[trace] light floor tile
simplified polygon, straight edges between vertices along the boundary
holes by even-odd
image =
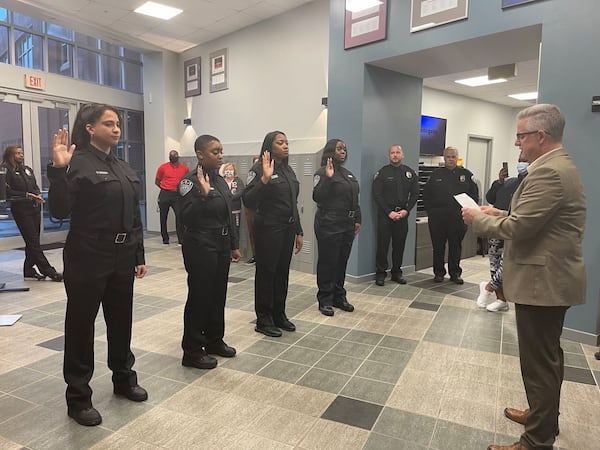
[[[330,450],[336,448],[348,450],[361,449],[365,443],[369,435],[368,431],[326,420],[318,419],[308,434],[300,444],[300,448],[308,450]]]

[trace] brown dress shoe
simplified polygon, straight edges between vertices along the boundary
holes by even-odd
[[[504,416],[513,421],[522,425],[525,425],[529,414],[529,409],[521,410],[516,409],[508,407],[504,409]]]
[[[528,448],[523,445],[519,442],[507,446],[495,445],[489,445],[486,450],[529,450]]]

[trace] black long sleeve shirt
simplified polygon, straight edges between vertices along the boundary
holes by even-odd
[[[360,224],[361,222],[361,212],[359,202],[359,184],[357,179],[351,172],[341,165],[334,165],[334,173],[331,178],[327,177],[324,166],[317,170],[314,176],[313,199],[321,210],[342,211],[354,211],[354,222]]]
[[[11,208],[23,211],[34,210],[40,206],[34,201],[27,198],[27,193],[40,194],[41,192],[37,184],[33,171],[29,166],[23,165],[17,165],[14,169],[6,165],[6,184],[7,200],[11,202]]]
[[[376,174],[373,181],[373,196],[379,212],[383,215],[387,216],[398,207],[410,212],[416,204],[419,194],[419,188],[418,177],[413,169],[405,165],[395,166],[388,164],[380,169]]]
[[[478,188],[473,179],[473,174],[468,170],[462,167],[458,166],[452,170],[444,167],[434,170],[423,189],[423,198],[424,206],[428,214],[437,216],[444,215],[462,220],[461,215],[461,206],[453,196],[464,192],[469,195],[475,202],[479,202],[479,195]]]

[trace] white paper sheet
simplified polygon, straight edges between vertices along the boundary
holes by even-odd
[[[465,193],[460,193],[462,194],[455,195],[454,197],[459,204],[464,208],[474,208],[479,209],[479,205],[469,196]]]
[[[0,326],[10,326],[17,322],[22,316],[23,315],[18,314],[16,315],[0,315]]]

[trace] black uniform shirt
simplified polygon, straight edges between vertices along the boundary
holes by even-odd
[[[139,178],[126,162],[90,146],[86,148],[79,148],[75,151],[68,167],[64,168],[48,167],[48,177],[50,181],[50,187],[48,195],[50,212],[53,217],[65,218],[71,215],[70,231],[81,233],[115,234],[126,231],[138,244],[136,255],[136,265],[144,264],[143,234],[139,204],[140,186]]]
[[[13,170],[10,166],[6,166],[7,171],[6,175],[7,195],[7,200],[11,201],[11,208],[19,208],[22,210],[37,208],[38,204],[32,200],[27,199],[27,193],[41,194],[41,193],[36,181],[33,171],[30,167],[23,165],[18,165]]]
[[[379,212],[386,216],[398,207],[407,211],[411,211],[417,201],[419,193],[419,188],[418,177],[412,168],[404,165],[396,166],[389,164],[380,169],[374,176],[373,185],[373,196]]]
[[[498,180],[494,181],[492,185],[486,194],[486,199],[490,204],[499,209],[505,210],[509,210],[512,197],[517,188],[526,174],[526,172],[516,177],[506,178],[503,183],[499,183]]]
[[[302,234],[302,229],[299,218],[297,207],[297,199],[299,192],[299,183],[294,172],[288,164],[275,161],[273,174],[266,185],[262,183],[261,178],[263,173],[262,166],[262,161],[257,161],[248,173],[247,185],[242,196],[244,204],[249,208],[254,210],[262,216],[283,219],[287,217],[293,217],[296,224],[296,234]]]
[[[197,170],[192,170],[179,183],[178,190],[181,197],[179,205],[179,219],[188,231],[212,229],[216,230],[228,228],[232,250],[239,249],[239,239],[231,217],[231,202],[232,196],[226,181],[214,171],[203,171],[208,176],[211,188],[206,197],[202,195],[197,175]]]
[[[245,185],[243,181],[237,176],[232,180],[232,184],[230,188],[232,196],[232,211],[240,211],[242,204],[242,196]]]
[[[453,217],[461,217],[461,206],[453,196],[464,192],[469,195],[474,201],[478,202],[479,198],[478,187],[472,178],[473,174],[468,170],[462,167],[458,166],[452,170],[442,167],[433,171],[423,190],[423,198],[424,206],[429,215],[441,215],[446,214]]]
[[[337,212],[350,211],[354,211],[354,222],[360,224],[361,222],[361,212],[359,204],[359,183],[355,176],[348,170],[344,167],[339,165],[334,165],[334,174],[330,179],[325,173],[326,166],[322,166],[315,174],[313,180],[313,200],[318,204],[318,208],[323,211],[329,210]]]

